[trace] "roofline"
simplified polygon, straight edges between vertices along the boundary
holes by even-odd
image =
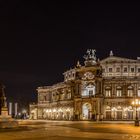
[[[139,60],[135,59],[132,59],[123,57],[113,56],[109,56],[105,58],[101,60],[100,59],[100,63],[101,63],[105,60],[109,58],[117,58],[126,60],[131,61],[137,62]]]

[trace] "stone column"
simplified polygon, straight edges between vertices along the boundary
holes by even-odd
[[[104,120],[103,119],[104,110],[103,99],[101,99],[100,104],[100,111],[101,115],[100,116],[100,120]]]
[[[18,103],[15,103],[15,117],[17,116],[18,110],[17,112],[18,108]]]
[[[77,83],[76,84],[76,94],[77,96],[81,96],[81,83],[79,82]]]
[[[96,107],[97,111],[96,116],[96,120],[99,121],[100,109],[100,103],[99,98],[96,103]]]
[[[9,115],[12,116],[12,102],[10,102],[9,105]]]

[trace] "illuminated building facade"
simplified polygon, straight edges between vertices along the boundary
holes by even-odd
[[[87,50],[87,54],[84,57],[85,61],[83,66],[78,62],[75,68],[69,70],[64,73],[64,82],[60,83],[50,86],[43,86],[37,88],[38,96],[38,104],[30,104],[30,115],[31,119],[38,119],[59,120],[131,120],[135,119],[136,115],[136,108],[132,105],[132,101],[137,98],[138,100],[140,97],[140,58],[137,58],[136,60],[118,57],[114,56],[111,50],[108,57],[100,61],[96,59],[95,50]],[[140,107],[137,108],[138,114],[139,119],[140,117]]]

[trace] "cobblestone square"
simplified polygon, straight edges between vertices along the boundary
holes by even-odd
[[[0,132],[0,140],[92,140],[90,139],[97,140],[130,140],[139,140],[140,138],[140,127],[135,127],[132,121],[128,123],[126,122],[100,122],[80,121],[73,121],[75,122],[69,121],[20,121],[20,125],[19,128],[7,129],[1,129]]]

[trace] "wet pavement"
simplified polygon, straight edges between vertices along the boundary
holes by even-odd
[[[133,123],[119,122],[114,123],[110,122],[101,122],[103,123],[97,122],[90,122],[86,121],[80,122],[73,121],[75,122],[65,121],[20,121],[20,125],[18,128],[6,129],[0,129],[0,140],[93,140],[140,140],[140,127],[135,127]]]

